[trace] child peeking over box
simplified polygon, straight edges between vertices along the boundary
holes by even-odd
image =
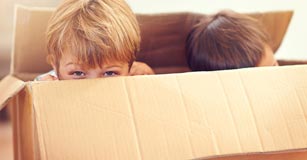
[[[52,71],[36,78],[36,80],[58,80],[78,79],[95,78],[115,76],[123,76],[141,74],[154,74],[153,70],[145,63],[135,62],[136,53],[139,49],[140,45],[140,30],[135,15],[124,0],[65,0],[56,10],[50,19],[47,30],[47,47],[48,51],[47,62],[53,67]]]
[[[230,11],[221,11],[214,15],[205,18],[195,25],[188,36],[187,41],[188,63],[192,71],[209,71],[218,70],[235,69],[248,67],[267,66],[277,66],[278,64],[275,58],[270,44],[269,35],[265,32],[263,27],[257,20],[242,14],[237,13],[229,10]]]

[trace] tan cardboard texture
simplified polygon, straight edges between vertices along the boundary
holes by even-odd
[[[228,71],[210,72],[202,72],[179,74],[111,78],[101,79],[69,81],[35,82],[27,82],[26,87],[10,102],[18,107],[15,114],[19,116],[17,126],[17,151],[19,159],[65,159],[189,159],[221,155],[283,151],[307,148],[307,126],[306,122],[307,100],[307,66],[275,67],[263,67]]]
[[[29,94],[29,84],[23,89],[15,96],[13,98],[10,102],[9,105],[13,111],[11,119],[12,119],[13,125],[14,147],[14,159],[23,159],[27,160],[34,159],[40,159],[39,152],[37,152],[34,155],[35,149],[38,145],[33,143],[38,143],[36,142],[38,141],[33,139],[37,137],[36,134],[37,134],[34,127],[34,123],[33,118],[35,118],[34,116],[33,105],[33,99],[31,94]]]
[[[1,80],[0,87],[0,110],[4,107],[9,99],[16,94],[22,89],[24,88],[25,84],[25,82],[14,77],[9,75],[10,76],[7,76],[3,79]]]
[[[41,70],[49,71],[51,68],[46,62],[47,49],[46,48],[46,33],[47,23],[52,13],[52,9],[44,8],[36,8],[32,7],[30,8],[22,6],[17,5],[15,8],[15,13],[14,34],[13,38],[14,38],[12,54],[11,73],[16,76],[27,80],[31,80],[37,75],[42,73]],[[40,23],[43,19],[45,23]],[[24,78],[28,76],[30,78]]]

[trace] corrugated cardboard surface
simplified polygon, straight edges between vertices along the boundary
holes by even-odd
[[[266,32],[270,35],[271,41],[271,45],[274,52],[275,53],[279,48],[287,31],[287,29],[289,25],[293,15],[294,11],[281,11],[277,12],[271,11],[272,12],[258,13],[253,13],[247,14],[259,20],[263,25],[263,27],[268,31]]]
[[[10,108],[11,106],[13,111],[11,119],[13,124],[14,140],[14,159],[19,160],[27,160],[39,158],[39,154],[38,150],[34,155],[36,148],[34,148],[38,145],[33,144],[38,142],[39,141],[33,139],[37,137],[34,128],[34,122],[33,99],[28,85],[25,89],[21,90],[18,94],[19,95],[14,96],[12,101],[10,101],[9,106]]]
[[[21,80],[18,79],[13,76],[6,76],[5,78],[1,80],[0,87],[0,110],[4,107],[9,99],[19,92],[25,85],[25,83]]]
[[[48,22],[52,11],[51,9],[41,8],[30,8],[19,6],[17,6],[15,10],[14,38],[13,49],[12,54],[13,52],[11,67],[11,73],[15,75],[22,73],[27,73],[38,74],[42,73],[42,70],[48,71],[51,67],[46,63],[47,48],[46,50],[46,33],[47,23],[41,23],[41,21]]]
[[[113,78],[88,80],[45,82],[32,82],[31,87],[35,117],[34,120],[37,133],[39,159],[187,159],[229,154],[280,151],[307,148],[307,126],[306,122],[307,106],[307,66],[294,66],[290,67],[269,67],[213,72],[203,72],[195,73]]]

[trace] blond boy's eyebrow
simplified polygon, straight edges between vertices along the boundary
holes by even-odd
[[[102,69],[105,71],[118,71],[122,69],[119,67],[114,68],[116,67],[107,67]]]
[[[106,66],[102,68],[105,69],[111,69],[109,68],[114,69],[120,69],[121,67],[121,65],[114,65],[110,66]]]
[[[111,66],[107,66],[104,68],[109,68],[118,67],[122,67],[119,65],[113,65]]]
[[[71,62],[67,62],[69,63],[65,64],[65,66],[72,65],[78,65],[78,64]]]

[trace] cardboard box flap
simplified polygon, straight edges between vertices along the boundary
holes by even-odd
[[[14,38],[12,55],[11,64],[11,74],[16,75],[22,73],[31,73],[40,74],[45,72],[51,70],[51,66],[47,64],[46,59],[47,54],[46,41],[46,33],[47,23],[54,9],[50,8],[28,7],[20,5],[15,5],[15,14],[14,29],[13,38]]]
[[[34,120],[37,131],[40,159],[140,159],[188,159],[220,155],[269,152],[307,148],[307,125],[306,121],[307,109],[307,66],[291,66],[289,67],[265,67],[213,72],[203,72],[179,74],[109,78],[101,79],[70,81],[61,81],[46,83],[33,83],[31,87],[36,118]]]
[[[0,110],[2,110],[7,103],[9,99],[19,92],[20,90],[24,88],[25,84],[25,82],[18,79],[13,76],[9,75],[5,77],[5,78],[0,81]]]
[[[275,54],[279,48],[290,25],[291,20],[293,16],[294,12],[293,10],[287,10],[283,11],[279,10],[281,11],[273,11],[254,13],[249,13],[248,15],[253,17],[260,21],[265,29],[266,29],[268,34],[270,35],[271,41],[271,46]]]

